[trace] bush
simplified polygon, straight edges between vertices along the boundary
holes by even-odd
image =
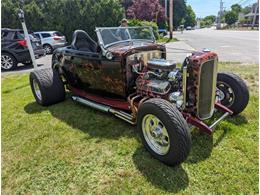
[[[159,38],[158,27],[156,23],[155,22],[151,22],[142,20],[135,19],[132,19],[128,20],[129,27],[130,26],[148,26],[153,28],[153,32],[156,39],[158,39]]]
[[[231,11],[230,11],[226,13],[225,16],[225,22],[229,25],[231,25],[235,23],[236,21],[237,23],[238,18],[237,14],[235,12]]]
[[[71,41],[73,32],[78,29],[85,30],[91,37],[95,39],[95,27],[114,26],[120,26],[120,21],[123,17],[123,9],[120,2],[117,0],[94,0],[96,1],[85,0],[26,0],[23,7],[25,14],[26,24],[28,29],[32,31],[45,31],[49,30],[54,31],[59,31],[64,34],[69,42]],[[19,1],[9,0],[1,0],[2,15],[2,27],[15,28],[21,28],[21,25],[18,19],[16,11],[17,11]]]

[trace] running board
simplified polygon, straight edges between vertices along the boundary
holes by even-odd
[[[101,111],[104,112],[112,113],[115,116],[133,125],[136,124],[136,123],[133,118],[133,116],[125,112],[118,110],[111,108],[113,107],[108,106],[98,103],[95,102],[87,99],[76,96],[72,96],[72,100],[76,101],[80,103],[90,107]]]

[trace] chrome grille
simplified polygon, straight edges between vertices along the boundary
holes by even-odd
[[[215,59],[204,62],[200,67],[199,84],[198,90],[197,113],[198,117],[201,119],[205,119],[209,118],[213,115],[214,111],[215,97],[216,90],[217,74],[217,60]]]

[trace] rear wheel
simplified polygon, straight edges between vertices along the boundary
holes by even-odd
[[[49,68],[47,69],[42,69],[34,71],[30,73],[30,81],[31,89],[35,98],[36,102],[41,105],[46,106],[54,104],[63,101],[65,98],[65,89],[62,81],[59,75],[58,71]]]
[[[166,100],[154,98],[149,100],[142,104],[138,112],[137,123],[138,129],[143,143],[147,150],[157,159],[164,163],[172,166],[177,165],[183,162],[187,157],[189,153],[191,146],[191,138],[188,125],[182,115],[177,108]]]
[[[46,44],[44,45],[43,46],[44,50],[46,54],[51,54],[53,51],[53,49],[51,45],[47,44]]]
[[[17,62],[16,58],[12,55],[8,53],[3,52],[1,55],[1,69],[4,70],[12,70],[16,68],[17,66]]]
[[[243,80],[238,76],[232,73],[218,73],[217,82],[218,96],[220,100],[221,104],[222,104],[230,109],[234,112],[234,115],[241,113],[246,107],[249,101],[249,91],[247,86]]]

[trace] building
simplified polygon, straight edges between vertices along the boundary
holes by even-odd
[[[259,4],[257,3],[253,4],[252,7],[251,12],[245,15],[244,16],[245,21],[246,21],[244,25],[251,26],[257,26],[258,28],[259,24]]]

